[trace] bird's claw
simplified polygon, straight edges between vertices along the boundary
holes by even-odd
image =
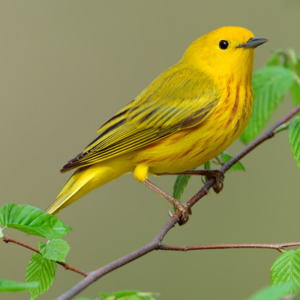
[[[209,181],[211,178],[215,178],[216,181],[213,187],[213,189],[216,193],[220,193],[222,191],[224,183],[223,185],[224,178],[224,172],[220,170],[210,170],[210,174],[206,176],[208,179]]]
[[[185,224],[186,224],[189,219],[189,215],[193,214],[190,206],[188,203],[177,203],[176,208],[178,210],[181,212],[181,217],[179,221],[178,222],[179,225],[181,226]]]

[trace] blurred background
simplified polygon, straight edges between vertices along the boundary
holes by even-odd
[[[190,43],[204,34],[227,24],[249,28],[256,36],[269,38],[269,42],[256,50],[255,70],[265,65],[267,59],[273,49],[293,47],[300,54],[299,24],[300,2],[295,0],[211,1],[74,1],[0,1],[0,47],[1,105],[0,116],[1,138],[1,205],[12,202],[20,204],[26,203],[44,209],[51,204],[71,174],[60,174],[59,170],[67,161],[82,151],[87,144],[95,138],[98,127],[141,92],[157,75],[179,60]],[[193,214],[186,226],[172,228],[163,243],[179,245],[230,243],[274,243],[299,241],[299,171],[291,153],[286,131],[258,148],[242,160],[247,172],[232,172],[227,175],[223,191],[218,196],[212,192],[193,208]],[[280,253],[270,250],[241,250],[190,251],[186,253],[156,251],[106,276],[81,293],[81,297],[97,298],[99,290],[107,293],[124,289],[159,292],[161,299],[246,299],[254,292],[270,283],[270,267]],[[134,180],[131,173],[98,189],[58,214],[59,218],[74,229],[66,238],[71,247],[66,262],[86,271],[91,271],[127,254],[150,242],[168,218],[169,205],[166,201]],[[32,252],[13,244],[0,243],[1,261],[0,277],[24,282],[26,267]],[[59,266],[54,284],[40,299],[54,299],[77,283],[83,277]],[[288,94],[267,127],[272,125],[293,107]],[[36,247],[40,238],[31,237],[13,230],[6,230],[7,235]],[[183,198],[186,202],[203,185],[199,178],[193,178]],[[162,188],[171,193],[175,177],[153,179]],[[16,294],[1,294],[0,299],[29,299],[27,292]],[[237,140],[227,151],[234,155],[245,146]]]

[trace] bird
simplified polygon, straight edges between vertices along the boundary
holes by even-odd
[[[135,179],[162,195],[182,213],[182,225],[186,222],[191,211],[187,205],[173,198],[148,180],[148,175],[179,174],[202,165],[206,162],[219,155],[240,136],[247,125],[251,116],[253,101],[252,78],[255,48],[269,39],[255,37],[251,31],[242,27],[226,26],[212,31],[195,40],[187,49],[180,60],[161,74],[133,100],[120,110],[99,128],[97,137],[79,154],[64,165],[60,172],[65,172],[77,169],[67,182],[55,200],[46,211],[50,214],[54,214],[81,198],[92,190],[96,189],[126,173],[132,172]],[[222,174],[212,170],[211,175],[217,178],[217,185],[222,184]]]

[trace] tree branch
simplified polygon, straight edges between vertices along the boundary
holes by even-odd
[[[118,268],[154,250],[158,250],[164,247],[178,247],[176,246],[168,246],[159,244],[168,232],[181,218],[181,212],[177,211],[165,224],[154,238],[152,242],[133,252],[121,258],[114,261],[103,267],[88,274],[89,275],[69,290],[57,298],[56,300],[67,300],[71,299],[96,280]],[[229,170],[233,165],[263,142],[273,137],[274,135],[274,130],[285,123],[300,111],[300,105],[299,105],[291,111],[265,133],[250,144],[228,162],[222,166],[221,171],[225,172]],[[215,178],[211,178],[187,203],[192,207],[194,205],[204,196],[208,193],[209,189],[212,188],[216,181]],[[209,245],[205,247],[211,247],[210,249],[217,249],[218,245]],[[281,249],[279,243],[278,249]],[[197,246],[201,248],[206,246]],[[230,248],[238,248],[233,246]],[[259,249],[263,247],[255,247]],[[289,245],[289,243],[283,245]],[[270,248],[274,250],[274,247]],[[167,250],[166,248],[161,250]]]
[[[278,251],[281,253],[286,247],[300,246],[300,242],[291,242],[289,243],[267,244],[252,244],[254,243],[248,244],[220,244],[206,245],[184,246],[176,246],[161,244],[158,250],[178,251],[204,250],[223,249],[235,249],[248,248],[273,249]]]
[[[8,243],[13,243],[21,246],[26,248],[39,254],[41,254],[39,250],[31,246],[13,239],[10,238],[6,236],[3,236],[3,242]],[[88,273],[81,270],[77,268],[72,266],[65,263],[56,261],[56,263],[62,266],[67,270],[70,270],[75,272],[85,277],[89,276],[88,275]]]

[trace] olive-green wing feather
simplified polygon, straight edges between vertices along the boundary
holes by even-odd
[[[199,124],[209,115],[217,104],[219,99],[219,94],[217,89],[211,80],[205,74],[201,73],[197,70],[186,68],[183,64],[179,63],[162,74],[149,85],[135,100],[131,102],[121,110],[113,117],[100,127],[98,131],[100,134],[94,141],[87,146],[85,150],[65,165],[61,171],[64,172],[79,167],[96,163],[143,147],[160,140],[177,131],[195,126]]]

